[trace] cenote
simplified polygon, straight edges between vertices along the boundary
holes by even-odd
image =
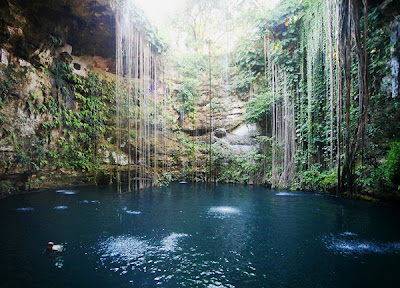
[[[173,184],[165,188],[151,188],[133,192],[118,194],[115,187],[87,187],[38,193],[11,197],[0,201],[1,232],[0,244],[2,248],[0,270],[1,287],[379,287],[389,287],[398,278],[398,264],[400,260],[400,232],[398,226],[400,215],[398,210],[369,203],[310,193],[273,191],[263,187],[225,184],[215,185],[210,192],[204,184]],[[45,247],[49,240],[64,246],[64,252],[57,254],[46,252]]]
[[[248,288],[267,287],[393,287],[399,281],[400,247],[400,208],[393,203],[400,203],[400,0],[162,0],[0,0],[0,246],[0,287],[67,287],[229,287]]]

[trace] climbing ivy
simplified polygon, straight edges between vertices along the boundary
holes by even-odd
[[[86,77],[76,75],[68,64],[59,62],[55,58],[52,66],[49,70],[55,80],[57,93],[48,93],[47,88],[43,87],[44,97],[42,102],[38,101],[38,97],[34,94],[28,98],[26,107],[29,113],[41,116],[42,120],[39,129],[37,137],[30,140],[18,140],[13,131],[10,135],[15,151],[17,151],[16,162],[29,169],[37,171],[44,167],[55,168],[67,168],[73,170],[81,169],[91,171],[100,167],[98,151],[105,138],[111,137],[114,126],[113,118],[115,114],[113,102],[115,93],[115,83],[101,78],[99,74],[90,71]]]
[[[366,56],[368,60],[368,87],[370,98],[367,128],[363,140],[357,140],[361,135],[351,134],[364,126],[360,105],[360,66],[353,32],[348,32],[348,7],[346,3],[318,0],[294,1],[281,1],[273,11],[266,11],[259,19],[255,19],[253,24],[256,28],[235,50],[235,73],[231,80],[236,94],[250,95],[246,108],[246,119],[248,123],[255,123],[264,128],[263,135],[266,141],[260,142],[260,150],[265,157],[274,156],[273,165],[264,165],[266,178],[275,174],[276,188],[289,173],[292,180],[287,183],[298,189],[315,189],[323,191],[334,192],[338,184],[342,185],[342,192],[347,190],[351,196],[364,191],[377,192],[383,190],[397,190],[397,144],[399,137],[400,110],[399,99],[391,95],[391,77],[390,63],[392,55],[397,55],[398,44],[391,41],[394,19],[385,14],[384,7],[370,3],[368,13],[368,35],[366,39]],[[349,163],[347,157],[353,157],[351,171],[337,171],[338,162]],[[332,61],[329,57],[329,26],[333,37],[333,71],[328,70]],[[340,116],[337,111],[338,77],[342,80],[341,105]],[[341,67],[337,69],[338,41],[341,48]],[[290,162],[286,160],[294,146],[295,150]],[[349,151],[354,148],[357,141],[362,141],[355,150],[351,156]],[[363,29],[364,18],[360,16],[358,25]],[[338,183],[337,177],[344,172],[346,176]],[[364,31],[360,31],[361,47],[365,35]],[[328,17],[328,6],[331,2],[331,18]],[[339,9],[342,16],[338,19],[336,14]],[[362,6],[354,9],[360,9],[359,14],[363,15]],[[330,85],[330,76],[333,80],[333,91]],[[333,108],[329,99],[333,93]],[[339,29],[342,38],[336,39]],[[295,167],[295,170],[287,170],[287,167]],[[339,118],[342,124],[337,126]]]

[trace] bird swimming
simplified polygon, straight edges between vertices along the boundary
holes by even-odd
[[[63,246],[58,244],[54,244],[54,242],[49,241],[46,246],[46,250],[48,251],[61,252],[63,251]]]

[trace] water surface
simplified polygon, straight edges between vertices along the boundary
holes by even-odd
[[[400,260],[400,230],[398,226],[400,215],[398,209],[333,197],[297,192],[272,191],[262,187],[231,185],[217,185],[210,193],[205,185],[174,184],[167,188],[156,188],[118,195],[112,187],[88,187],[44,192],[38,194],[24,195],[0,200],[1,232],[0,243],[2,252],[0,256],[0,287],[379,287],[390,287],[397,283]],[[45,253],[45,245],[49,241],[64,245],[64,252],[57,254]]]

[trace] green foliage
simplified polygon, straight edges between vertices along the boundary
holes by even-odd
[[[187,113],[193,112],[195,110],[194,103],[197,97],[203,96],[201,90],[204,79],[206,67],[206,60],[203,56],[199,56],[194,54],[183,54],[177,59],[178,61],[180,75],[182,76],[182,80],[177,90],[177,98],[181,103],[180,111]]]
[[[266,118],[267,116],[270,112],[270,105],[272,96],[268,93],[260,93],[262,94],[253,95],[253,97],[247,102],[246,107],[246,119],[248,123],[265,123]]]
[[[4,105],[4,101],[8,98],[9,94],[9,92],[12,81],[8,76],[10,72],[9,73],[9,69],[8,68],[5,72],[6,76],[4,80],[0,82],[0,107],[1,109]]]
[[[330,162],[330,106],[329,99],[331,91],[329,85],[329,36],[327,7],[324,1],[305,0],[300,2],[296,1],[282,1],[274,10],[266,12],[260,22],[254,21],[258,28],[256,33],[250,33],[245,42],[236,49],[235,62],[237,69],[232,80],[237,92],[247,94],[251,91],[256,91],[255,95],[247,102],[246,122],[272,127],[270,109],[272,96],[263,91],[271,91],[274,83],[276,112],[277,130],[287,127],[295,130],[295,162],[297,187],[330,191],[337,185],[337,176],[329,170],[334,164]],[[396,144],[392,143],[390,153],[382,168],[377,168],[377,159],[384,158],[384,151],[378,147],[386,147],[388,142],[398,138],[400,129],[400,105],[398,99],[392,99],[390,93],[390,55],[398,49],[389,43],[392,29],[382,9],[377,7],[369,7],[367,46],[370,78],[368,82],[371,102],[369,107],[370,121],[362,150],[363,168],[353,169],[359,174],[353,176],[359,186],[382,190],[383,178],[398,188],[398,161],[399,157]],[[359,86],[357,57],[353,56],[351,66],[351,83],[349,117],[349,128],[345,122],[346,111],[343,115],[342,131],[337,131],[336,114],[333,120],[333,134],[335,138],[341,133],[343,147],[354,141],[356,136],[351,134],[359,126]],[[287,143],[281,143],[281,147],[273,146],[275,141],[268,141],[269,132],[267,128],[265,132],[264,151],[274,147],[276,152],[274,165],[278,175],[284,167],[283,159]],[[294,112],[293,122],[286,117],[284,112],[293,108]],[[342,148],[339,158],[343,161],[346,149]],[[335,19],[333,19],[333,36],[337,30]],[[337,139],[334,138],[333,152],[337,150]],[[333,53],[336,58],[336,42],[334,38]],[[350,132],[348,141],[345,136],[346,127]],[[335,64],[333,73],[336,78],[338,74]],[[353,46],[352,54],[356,56],[356,47]],[[275,67],[275,75],[271,75],[272,66]],[[277,131],[279,136],[287,131]],[[272,76],[276,77],[275,82],[271,83]],[[343,84],[350,83],[345,81],[343,72]],[[349,42],[343,42],[344,49]],[[344,89],[342,99],[346,97]],[[355,157],[359,157],[361,153],[356,153]],[[336,87],[338,79],[334,79]]]
[[[43,103],[38,104],[36,95],[32,95],[27,101],[27,109],[34,114],[42,114],[42,121],[37,140],[33,138],[26,143],[19,142],[15,137],[12,141],[17,152],[16,161],[24,167],[37,170],[46,166],[63,167],[74,170],[82,169],[89,171],[100,168],[97,154],[98,146],[104,137],[107,137],[114,128],[113,118],[115,113],[114,106],[112,105],[115,93],[115,83],[101,79],[99,75],[91,72],[85,78],[73,74],[71,66],[54,60],[54,65],[51,70],[54,76],[56,85],[59,92],[57,96],[45,95]],[[55,128],[60,136],[52,140],[52,135]],[[13,137],[14,133],[9,137]]]
[[[130,20],[132,25],[138,29],[141,34],[145,36],[147,41],[160,53],[167,51],[168,47],[167,43],[160,35],[157,29],[157,27],[152,24],[147,17],[142,9],[135,4],[134,1],[116,0],[112,2],[116,9],[120,9],[125,10],[130,9],[131,16]],[[128,3],[128,7],[125,6],[124,3]]]
[[[171,183],[173,179],[171,174],[167,172],[165,173],[163,173],[163,175],[157,179],[157,181],[156,185],[160,187],[166,187]]]
[[[390,148],[386,161],[383,166],[384,174],[387,181],[389,181],[397,186],[400,185],[400,142],[392,142],[390,146]]]
[[[188,158],[189,163],[194,163],[197,153],[198,155],[199,148],[198,148],[196,143],[193,142],[191,138],[190,138],[179,130],[175,132],[175,136],[179,147],[178,153],[182,156]]]
[[[306,187],[311,190],[313,186],[314,187],[317,186],[319,176],[319,172],[317,171],[311,170],[313,171],[305,171],[302,173],[301,184],[304,187]]]
[[[257,78],[258,77],[254,76],[252,72],[248,70],[241,70],[231,78],[232,91],[233,89],[234,93],[234,94],[247,96],[248,93],[252,84]]]
[[[271,11],[267,17],[265,24],[261,27],[259,31],[261,35],[267,34],[270,40],[272,38],[270,45],[275,45],[271,56],[282,69],[288,73],[289,81],[298,81],[299,65],[299,59],[301,51],[299,43],[300,35],[299,36],[300,26],[305,23],[302,20],[305,6],[295,1],[281,1],[276,8]]]
[[[61,158],[57,159],[57,166],[61,167],[65,167],[69,169],[75,170],[79,168],[84,169],[89,171],[96,167],[94,162],[91,156],[91,149],[87,150],[82,150],[82,144],[75,140],[70,140],[67,142],[66,138],[61,137],[57,142],[59,155],[61,155]]]
[[[362,187],[364,191],[371,192],[377,192],[385,190],[387,186],[387,182],[385,179],[385,172],[382,166],[378,167],[372,165],[359,166],[355,173],[356,177],[356,182],[357,186]]]
[[[219,98],[214,97],[213,99],[212,97],[211,105],[212,113],[219,113],[224,112],[228,109],[227,108],[223,102],[221,104],[221,99]]]
[[[309,170],[303,172],[300,181],[300,189],[313,190],[323,192],[332,192],[337,185],[337,174],[334,172],[326,171],[320,172],[317,170]]]
[[[1,181],[0,182],[0,196],[4,196],[12,194],[14,192],[18,191],[18,190],[14,183],[13,183],[9,180],[3,180]]]
[[[369,53],[369,65],[368,69],[371,76],[369,84],[371,102],[370,105],[370,122],[367,132],[369,136],[375,144],[386,141],[385,146],[389,142],[400,138],[400,102],[399,97],[393,98],[391,94],[391,84],[390,58],[393,51],[400,51],[399,43],[391,43],[390,39],[393,32],[391,26],[388,22],[382,22],[382,19],[386,19],[384,12],[379,7],[371,8],[368,18],[368,32],[367,45]],[[378,152],[380,156],[384,156],[385,151],[381,149],[378,150],[371,146],[371,153],[368,157],[374,158]]]
[[[51,35],[50,37],[51,37],[52,42],[55,46],[56,47],[61,47],[63,46],[63,42],[61,38],[62,37],[56,36]]]
[[[400,154],[397,142],[400,136],[400,98],[391,97],[391,74],[390,63],[392,55],[398,55],[399,43],[391,43],[393,17],[388,15],[384,9],[375,2],[369,6],[367,43],[369,104],[367,108],[368,118],[365,134],[360,138],[356,131],[362,127],[362,112],[358,71],[359,67],[356,43],[352,39],[348,24],[348,3],[331,1],[334,15],[328,16],[327,2],[320,0],[291,0],[280,2],[273,11],[262,11],[262,18],[252,17],[245,37],[239,37],[228,67],[231,72],[229,76],[230,92],[244,100],[248,99],[246,117],[247,123],[255,123],[263,129],[259,141],[262,152],[244,159],[239,155],[226,155],[227,147],[220,149],[214,143],[212,168],[219,181],[249,182],[261,175],[271,176],[274,165],[275,182],[287,181],[283,176],[293,179],[295,188],[334,192],[337,185],[337,157],[343,163],[348,163],[349,155],[353,158],[349,170],[341,171],[344,190],[353,191],[367,190],[372,191],[399,189]],[[193,72],[184,74],[191,76],[187,79],[183,78],[179,95],[184,112],[191,112],[200,83],[206,84],[205,77],[208,65],[202,65],[190,67]],[[342,114],[339,118],[337,104],[339,76],[342,80]],[[213,96],[221,94],[216,87],[221,81],[213,75]],[[337,6],[343,4],[340,19],[335,16]],[[274,118],[271,111],[272,92],[274,90]],[[386,154],[385,150],[391,141],[391,148],[383,165]],[[342,71],[338,70],[336,59],[341,59]],[[331,32],[333,37],[331,63],[330,40]],[[335,34],[342,31],[342,39],[336,39]],[[342,48],[341,52],[350,57],[338,54],[338,47]],[[274,164],[271,163],[272,151],[274,151]],[[339,19],[343,20],[342,27],[338,27]],[[364,35],[361,30],[361,49]],[[213,106],[219,108],[214,104],[221,103],[213,99]],[[362,30],[363,22],[350,24],[360,25]],[[341,154],[336,156],[339,144]],[[337,122],[341,118],[341,129]],[[330,102],[333,94],[333,108]],[[334,86],[331,91],[331,78]]]
[[[212,170],[217,180],[221,182],[242,183],[261,183],[264,174],[263,167],[263,161],[265,156],[255,152],[247,153],[243,154],[227,149],[222,142],[218,142],[212,145]]]
[[[247,87],[255,80],[257,76],[262,76],[264,72],[264,48],[262,43],[258,38],[257,40],[250,38],[244,43],[238,46],[235,52],[235,56],[234,60],[236,65],[239,69],[238,76],[239,79],[234,79],[239,83],[234,83],[239,91],[244,91],[248,92]]]
[[[72,87],[79,109],[75,111],[71,109],[63,109],[62,114],[64,130],[68,141],[61,137],[57,143],[60,151],[61,158],[58,162],[59,166],[65,166],[71,169],[81,168],[87,170],[91,170],[98,168],[97,151],[97,146],[101,135],[112,130],[113,126],[111,119],[113,112],[109,105],[113,98],[114,92],[114,86],[109,82],[100,79],[98,74],[91,73],[86,77],[77,77],[67,65],[62,65],[62,77],[67,81],[73,83]]]

